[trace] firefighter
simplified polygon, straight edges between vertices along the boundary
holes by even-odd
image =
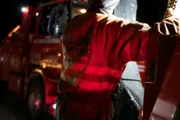
[[[118,18],[112,15],[113,11],[117,4],[118,4],[119,0],[89,0],[88,2],[90,6],[86,14],[79,15],[72,19],[68,25],[64,33],[64,38],[62,47],[64,52],[63,61],[64,69],[61,75],[59,84],[58,88],[61,95],[64,96],[60,103],[60,107],[58,107],[59,113],[59,119],[66,120],[113,120],[114,115],[114,111],[111,94],[114,90],[119,81],[127,62],[132,61],[136,61],[145,60],[152,61],[156,59],[157,43],[158,35],[162,35],[171,36],[175,38],[180,36],[180,26],[179,28],[180,21],[174,16],[170,17],[166,19],[161,22],[156,23],[153,27],[150,27],[146,24],[135,21],[131,21]]]

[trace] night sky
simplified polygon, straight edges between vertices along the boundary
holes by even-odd
[[[14,27],[18,24],[20,24],[21,20],[21,9],[23,6],[30,5],[34,6],[39,0],[3,0],[0,6],[0,16],[1,14],[0,20],[1,18],[0,23],[0,40],[2,40]]]
[[[21,20],[21,8],[26,5],[36,6],[35,5],[41,0],[4,0],[1,2],[0,11],[1,18],[0,23],[0,40],[2,40],[10,31],[11,30],[18,24],[20,24]],[[167,2],[167,0],[138,0],[139,6],[139,10],[138,12],[141,16],[141,21],[152,24],[155,22],[160,21],[160,20],[162,17],[162,13],[165,9]]]

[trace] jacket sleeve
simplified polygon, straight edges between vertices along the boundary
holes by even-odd
[[[139,61],[144,60],[151,61],[155,60],[157,52],[158,46],[157,44],[159,35],[163,35],[170,36],[168,35],[175,36],[179,36],[180,32],[179,25],[180,24],[179,20],[173,17],[169,17],[161,22],[155,23],[156,24],[152,27],[151,27],[146,24],[141,23],[137,22],[127,21],[125,20],[120,22],[116,22],[116,27],[120,27],[118,28],[117,28],[115,41],[113,50],[115,53],[116,57],[120,60],[124,62],[133,61]]]

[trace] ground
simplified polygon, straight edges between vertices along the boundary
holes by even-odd
[[[6,86],[6,84],[2,84],[0,81],[0,120],[30,120],[30,116],[29,116],[27,108],[25,102],[26,104],[25,100],[24,100],[18,96],[14,95],[13,93],[9,92]],[[45,116],[43,120],[53,120],[53,117],[47,113],[44,114]]]

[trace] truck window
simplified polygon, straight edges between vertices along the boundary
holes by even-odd
[[[39,28],[39,34],[53,36],[58,36],[62,35],[62,34],[67,23],[67,5],[65,5],[62,3],[58,4],[54,4],[49,6],[44,7],[42,10],[42,15]]]
[[[52,35],[57,36],[62,35],[67,23],[67,7],[61,4],[58,5],[53,8],[52,9],[50,13],[49,18],[47,29],[48,35]]]
[[[43,8],[42,9],[42,14],[39,29],[39,34],[43,35],[54,36],[58,37],[62,35],[65,29],[70,18],[69,16],[71,16],[71,18],[79,14],[85,13],[86,11],[87,6],[76,1],[75,1],[71,4],[71,8],[69,10],[69,4],[66,2],[62,3],[58,3],[47,6]]]

